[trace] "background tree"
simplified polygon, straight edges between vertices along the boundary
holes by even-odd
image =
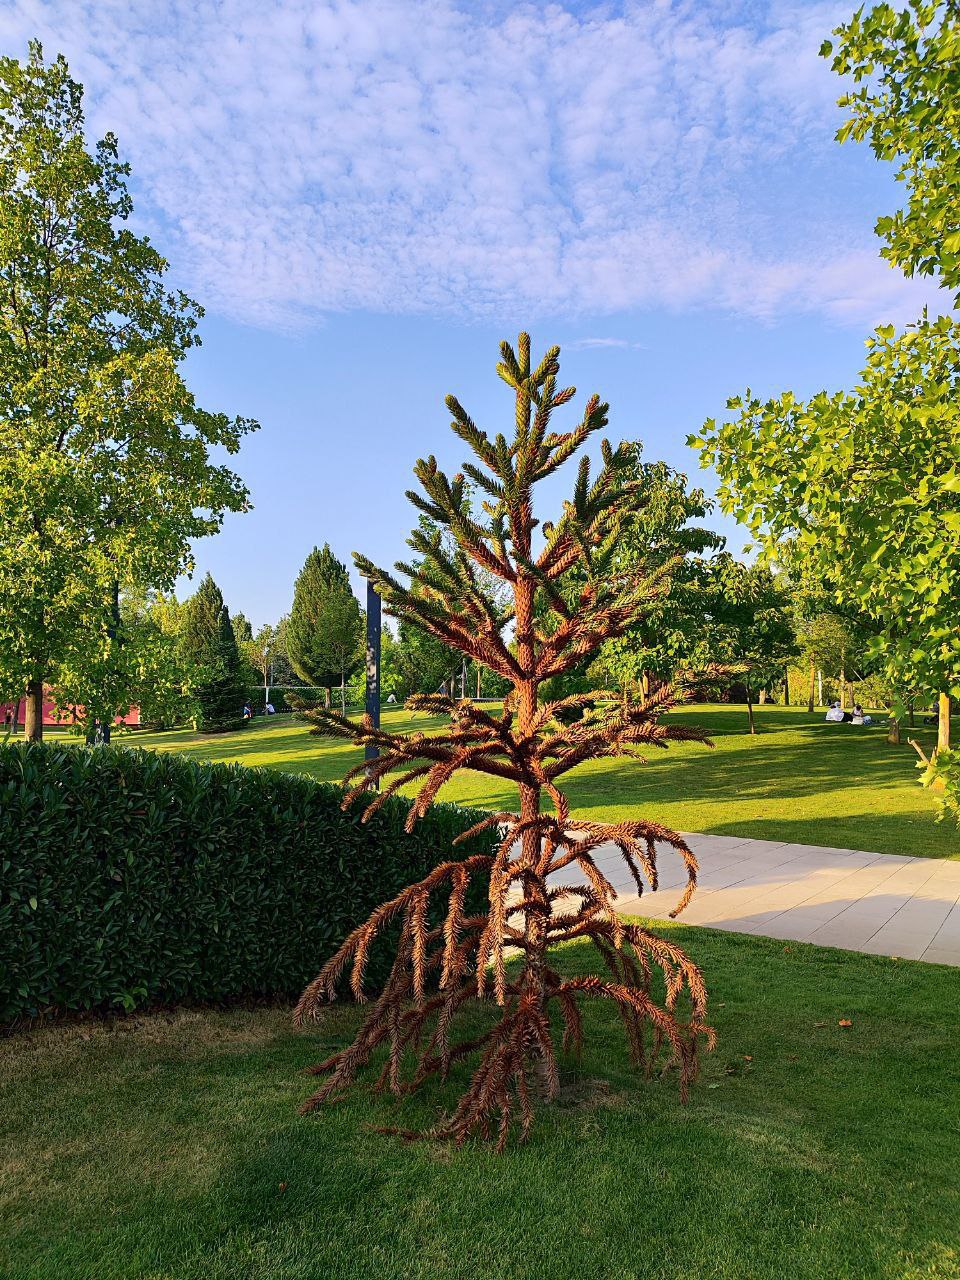
[[[115,137],[108,134],[91,153],[86,150],[81,90],[61,57],[47,67],[35,43],[26,62],[0,58],[0,359],[5,374],[0,382],[0,669],[4,681],[27,689],[27,736],[41,737],[44,684],[57,683],[60,666],[101,676],[111,695],[98,697],[109,725],[111,698],[119,695],[119,602],[124,592],[171,587],[179,573],[191,567],[190,541],[219,529],[225,511],[245,509],[248,493],[233,472],[210,460],[214,447],[234,453],[254,422],[208,413],[197,406],[178,369],[188,350],[195,345],[200,308],[183,294],[166,292],[162,281],[168,265],[148,241],[122,227],[132,207]]]
[[[462,663],[462,654],[447,643],[413,623],[401,621],[399,625],[395,659],[402,695],[406,697],[416,693],[429,693],[441,691],[450,694]]]
[[[182,638],[182,651],[194,669],[194,694],[197,705],[196,728],[204,733],[221,732],[235,728],[240,724],[245,692],[243,669],[229,613],[219,589],[208,572],[195,594],[186,602]]]
[[[909,188],[907,208],[879,219],[875,230],[886,241],[881,253],[908,274],[940,275],[946,285],[960,292],[960,4],[953,0],[942,3],[913,0],[900,11],[885,3],[858,10],[849,22],[836,29],[837,43],[825,41],[821,50],[838,74],[852,77],[857,86],[838,100],[851,114],[838,133],[838,139],[868,140],[877,158],[898,164],[896,177]]]
[[[351,591],[332,591],[324,601],[320,614],[320,649],[325,667],[336,674],[340,697],[341,712],[345,714],[346,704],[346,683],[349,676],[360,666],[363,656],[361,645],[364,629],[364,618],[356,598]]]
[[[703,601],[705,616],[701,625],[705,643],[715,661],[741,671],[746,693],[750,734],[757,733],[753,706],[759,691],[769,683],[780,678],[789,660],[797,653],[789,591],[764,564],[745,565],[724,551],[716,557],[712,570],[709,594]]]
[[[58,669],[57,702],[63,714],[68,714],[70,723],[83,729],[89,742],[110,740],[112,720],[124,715],[137,706],[142,724],[172,725],[188,719],[193,710],[189,667],[181,650],[179,629],[169,631],[160,624],[166,605],[158,606],[150,593],[139,595],[128,594],[120,599],[116,621],[105,617],[100,624],[110,632],[101,636],[85,631],[81,638],[91,637],[91,650],[74,663],[72,650],[65,655]]]
[[[270,701],[271,686],[275,683],[274,670],[277,658],[281,654],[286,655],[285,620],[276,626],[265,624],[239,645],[241,653],[251,668],[255,671],[263,686],[264,708]]]
[[[253,631],[251,623],[241,610],[231,615],[231,624],[238,649],[242,651],[243,646],[252,642],[253,638]]]
[[[923,320],[897,336],[891,327],[878,329],[869,343],[868,364],[854,393],[822,392],[805,404],[789,393],[764,402],[748,393],[727,402],[736,417],[725,423],[707,422],[701,437],[690,441],[721,476],[720,505],[750,527],[767,557],[813,566],[832,584],[836,606],[864,615],[876,633],[873,646],[894,686],[941,695],[940,747],[949,747],[949,699],[960,695],[960,641],[956,605],[960,568],[960,327],[950,319]]]
[[[700,631],[705,593],[709,590],[711,557],[725,545],[723,537],[697,523],[708,515],[713,505],[701,489],[689,489],[687,477],[662,463],[643,463],[640,443],[629,445],[630,471],[640,497],[635,514],[625,523],[615,558],[617,572],[641,571],[659,576],[663,590],[642,619],[624,635],[604,644],[590,671],[605,675],[621,687],[656,677],[669,680],[677,669],[706,665],[709,660]]]
[[[346,679],[360,662],[359,644],[363,625],[361,611],[351,588],[347,569],[330,551],[326,543],[322,550],[315,547],[308,556],[295,585],[293,603],[286,630],[287,651],[294,670],[308,685],[325,688],[326,706],[330,705],[332,688]],[[353,660],[346,656],[352,642]]]
[[[552,414],[575,394],[557,387],[558,347],[532,366],[528,336],[521,334],[517,351],[502,343],[498,375],[514,390],[514,435],[490,440],[452,396],[447,399],[456,432],[476,455],[450,480],[430,456],[414,468],[423,491],[409,494],[416,507],[453,536],[455,550],[417,528],[409,541],[420,563],[396,566],[409,585],[358,555],[357,568],[376,585],[388,612],[423,629],[511,682],[502,716],[438,693],[408,699],[410,709],[451,716],[449,727],[435,734],[395,734],[318,707],[308,713],[319,733],[335,733],[381,751],[376,763],[357,765],[345,807],[377,781],[388,785],[366,805],[368,818],[401,786],[416,781],[421,785],[408,820],[412,826],[458,769],[469,768],[517,785],[520,812],[490,814],[479,826],[502,825],[499,853],[443,862],[431,874],[381,907],[349,937],[301,997],[295,1016],[301,1020],[334,995],[341,975],[352,965],[351,989],[360,998],[368,951],[379,928],[394,919],[401,925],[397,957],[386,985],[352,1044],[312,1070],[328,1077],[304,1109],[339,1095],[384,1043],[390,1050],[380,1080],[398,1095],[474,1052],[481,1055],[470,1085],[451,1115],[431,1133],[458,1140],[496,1128],[498,1147],[506,1143],[515,1115],[523,1138],[532,1123],[532,1090],[555,1099],[560,1085],[549,1014],[557,1008],[564,1023],[563,1049],[580,1049],[582,998],[610,998],[623,1016],[633,1059],[651,1069],[663,1046],[684,1090],[696,1071],[698,1042],[713,1035],[705,1023],[705,992],[699,971],[674,944],[617,918],[612,887],[593,858],[599,846],[612,839],[642,890],[642,871],[656,884],[656,841],[678,851],[690,877],[677,909],[686,904],[695,883],[696,862],[680,835],[644,819],[612,825],[572,820],[557,779],[589,758],[627,754],[676,739],[703,739],[699,730],[658,721],[677,698],[662,686],[647,698],[597,701],[595,693],[564,701],[594,706],[571,726],[557,719],[565,704],[540,701],[541,686],[641,620],[659,586],[643,569],[616,571],[615,555],[623,523],[635,513],[638,494],[625,449],[602,444],[600,472],[593,479],[588,457],[582,458],[572,499],[556,522],[539,526],[533,514],[533,490],[607,422],[607,406],[592,396],[580,424],[567,433],[550,430]],[[592,939],[610,976],[563,979],[550,963],[548,947],[574,937]],[[478,1035],[473,1023],[454,1041],[461,1010],[474,998],[495,1000],[503,1014]],[[464,913],[468,884],[475,875],[489,883],[489,911],[479,916]],[[497,609],[474,572],[478,564],[509,586],[509,604]],[[583,585],[572,607],[558,588],[576,564],[583,569]],[[479,515],[469,507],[465,477],[488,496]],[[441,926],[429,926],[432,894],[447,898]],[[541,593],[559,624],[548,630],[537,623]],[[517,975],[507,974],[504,953],[511,946],[520,956]],[[410,1086],[400,1081],[408,1049],[416,1061]],[[665,999],[650,978],[655,966],[666,974]],[[564,885],[567,867],[583,872],[581,883]],[[691,1001],[686,1016],[677,1005],[683,991]],[[643,1043],[647,1024],[655,1030],[652,1048]]]

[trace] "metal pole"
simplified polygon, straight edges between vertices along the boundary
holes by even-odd
[[[368,580],[366,600],[366,684],[365,707],[366,713],[374,727],[379,727],[380,723],[381,624],[381,601],[378,593],[372,583]],[[368,744],[365,748],[365,760],[370,761],[379,758],[379,748]]]

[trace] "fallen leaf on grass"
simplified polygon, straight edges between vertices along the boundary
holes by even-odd
[[[852,1020],[848,1019],[840,1019],[838,1023],[839,1027],[847,1028],[852,1026]]]

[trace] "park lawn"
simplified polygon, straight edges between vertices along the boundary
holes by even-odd
[[[628,1067],[619,1019],[605,1004],[586,1006],[587,1046],[581,1067],[565,1066],[561,1104],[541,1110],[529,1143],[497,1157],[484,1145],[405,1144],[372,1132],[374,1124],[425,1125],[463,1089],[465,1070],[401,1103],[355,1091],[340,1105],[300,1118],[295,1109],[312,1087],[300,1070],[347,1040],[359,1016],[356,1006],[335,1007],[305,1031],[294,1032],[284,1009],[175,1012],[46,1028],[0,1042],[0,1273],[8,1280],[439,1280],[819,1280],[946,1280],[960,1276],[960,1069],[957,1056],[957,971],[945,967],[675,926],[671,932],[704,966],[712,993],[711,1018],[721,1037],[685,1107],[672,1079],[644,1081]],[[593,952],[578,943],[557,957],[567,973],[589,969]]]
[[[757,707],[758,735],[746,734],[746,708],[726,705],[693,705],[672,713],[676,719],[705,726],[714,737],[713,750],[694,744],[675,744],[666,751],[653,751],[646,765],[630,759],[589,761],[563,779],[575,816],[612,821],[641,815],[683,831],[714,833],[917,856],[960,857],[960,833],[951,822],[937,823],[935,796],[918,786],[915,753],[906,742],[897,748],[887,744],[884,723],[865,728],[824,723],[822,713],[808,714],[804,708]],[[159,749],[180,751],[200,760],[229,760],[305,773],[325,781],[338,781],[361,754],[348,743],[312,736],[304,722],[285,716],[252,724],[236,734],[200,737],[187,730],[119,739]],[[493,809],[514,808],[515,797],[507,783],[472,772],[460,772],[442,792],[442,798]],[[428,730],[441,722],[394,708],[383,712],[384,727]],[[930,747],[934,730],[924,727],[908,731]]]

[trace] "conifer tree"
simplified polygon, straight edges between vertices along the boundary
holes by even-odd
[[[397,954],[389,978],[353,1042],[312,1069],[327,1079],[302,1109],[339,1097],[382,1045],[389,1050],[379,1081],[398,1096],[462,1059],[479,1057],[469,1086],[453,1112],[428,1133],[462,1142],[469,1134],[495,1135],[500,1150],[518,1122],[522,1139],[533,1121],[533,1093],[556,1099],[560,1081],[550,1015],[560,1014],[563,1051],[578,1052],[582,1039],[581,1002],[588,997],[612,1000],[623,1019],[632,1059],[650,1071],[658,1062],[677,1071],[682,1095],[696,1074],[700,1041],[714,1042],[706,1020],[706,993],[699,969],[675,944],[617,916],[614,889],[596,855],[603,845],[619,852],[642,893],[644,877],[656,889],[658,844],[674,849],[686,866],[687,883],[673,914],[683,909],[695,888],[696,862],[682,836],[657,823],[640,819],[612,824],[574,820],[558,780],[577,765],[600,756],[630,755],[677,740],[707,741],[700,730],[659,720],[693,685],[657,685],[642,697],[612,701],[600,690],[544,703],[540,687],[637,623],[657,604],[675,565],[618,567],[615,552],[624,520],[636,518],[646,498],[630,472],[628,450],[601,443],[602,463],[594,479],[588,457],[581,457],[574,493],[555,522],[539,525],[533,513],[534,488],[607,424],[607,406],[593,395],[579,424],[569,431],[552,431],[551,417],[576,391],[557,387],[558,347],[532,366],[529,337],[521,333],[517,350],[503,342],[497,372],[515,394],[513,437],[486,435],[452,396],[447,399],[454,431],[477,456],[450,480],[431,456],[414,467],[423,491],[407,494],[437,530],[415,529],[409,540],[416,562],[397,566],[401,578],[356,555],[359,571],[375,584],[388,612],[427,631],[511,683],[500,715],[439,694],[414,695],[406,707],[451,717],[449,727],[435,735],[394,733],[320,707],[307,713],[317,733],[341,735],[380,754],[349,771],[345,808],[366,793],[365,821],[404,784],[420,783],[408,820],[409,830],[458,770],[468,768],[511,782],[519,789],[519,811],[492,813],[472,830],[501,829],[497,854],[451,858],[377,910],[348,937],[305,990],[294,1014],[299,1024],[333,997],[348,968],[352,993],[361,1000],[366,962],[377,932],[393,921],[400,926]],[[553,966],[549,948],[576,937],[592,941],[607,975],[564,978]],[[486,1031],[457,1034],[460,1014],[474,1000],[495,1002],[502,1014]],[[488,883],[489,908],[483,915],[466,915],[466,889],[474,876]],[[481,588],[480,567],[508,586],[508,602],[501,607]],[[480,513],[469,504],[467,481],[486,496]],[[562,588],[572,573],[583,581],[573,602]],[[507,966],[508,951],[519,957],[515,973]],[[428,923],[442,903],[442,924]],[[571,707],[584,713],[564,724]],[[404,1082],[408,1053],[415,1064]]]
[[[312,686],[325,688],[328,708],[332,686],[342,686],[360,663],[360,641],[362,630],[362,614],[350,585],[348,571],[325,544],[322,550],[315,547],[308,556],[295,584],[294,599],[286,631],[287,650],[292,665],[298,676]]]
[[[185,657],[192,663],[195,673],[195,696],[197,704],[196,728],[203,732],[221,732],[236,728],[240,723],[245,691],[242,665],[230,616],[219,589],[209,572],[195,594],[185,605],[182,646]]]

